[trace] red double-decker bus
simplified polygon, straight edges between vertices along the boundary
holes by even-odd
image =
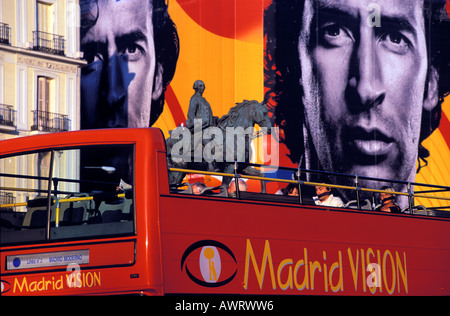
[[[448,200],[445,196],[446,187],[428,187],[420,193],[406,193],[412,202],[418,196],[443,200],[442,208],[410,205],[405,212],[397,214],[373,211],[371,205],[358,200],[343,207],[318,206],[313,203],[303,190],[303,196],[289,196],[247,191],[230,194],[223,187],[207,188],[199,194],[192,194],[192,186],[188,183],[183,187],[170,187],[168,178],[169,172],[179,172],[220,175],[216,173],[168,168],[164,138],[161,130],[150,128],[67,132],[25,137],[2,141],[0,146],[1,236],[1,295],[8,295],[166,294],[195,293],[206,294],[407,295],[450,295],[450,220],[447,214]],[[289,180],[228,175],[298,185],[300,190],[318,183]],[[367,189],[354,187],[355,193]],[[328,184],[336,188],[340,184]]]

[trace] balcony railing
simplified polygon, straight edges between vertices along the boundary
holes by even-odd
[[[69,131],[71,122],[67,115],[60,114],[37,110],[33,110],[33,125],[31,126],[31,130],[34,130],[48,132],[52,132]]]
[[[33,31],[33,49],[36,50],[48,53],[60,55],[65,55],[65,41],[63,36],[58,35],[40,31]]]
[[[16,198],[14,197],[13,193],[9,192],[0,191],[0,205],[13,204],[16,202]],[[9,208],[4,207],[6,208],[0,208],[0,211],[13,211],[13,207],[7,207]]]
[[[11,43],[10,39],[11,33],[11,29],[8,24],[0,22],[0,43],[9,45]]]
[[[0,130],[15,130],[16,128],[16,112],[11,105],[0,104]]]

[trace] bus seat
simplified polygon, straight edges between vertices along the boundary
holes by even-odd
[[[23,229],[36,228],[41,228],[46,226],[47,220],[47,196],[39,196],[34,199],[27,202],[27,211],[24,218],[22,226]],[[55,204],[51,205],[51,213],[54,213]]]
[[[427,210],[425,206],[423,205],[417,205],[413,207],[413,209],[414,213],[419,212],[427,212]]]
[[[60,225],[63,226],[80,225],[88,220],[89,215],[88,210],[92,208],[92,201],[87,200],[85,201],[80,201],[66,202],[60,203],[59,217]],[[81,194],[70,195],[64,198],[65,199],[75,198],[80,197],[89,197],[88,193],[79,193]],[[56,222],[56,214],[52,214],[52,222]]]
[[[45,227],[46,225],[47,215],[46,208],[29,208],[24,218],[23,224],[22,225],[22,229],[37,228]]]
[[[132,215],[133,201],[134,200],[126,198],[124,202],[124,204],[122,210],[122,220],[130,220]]]
[[[192,184],[188,182],[184,182],[186,183],[183,183],[179,186],[185,186],[189,187],[187,189],[178,191],[177,193],[188,194],[193,194]]]
[[[63,208],[62,206],[60,209],[60,219],[63,225],[81,225],[84,221],[85,215],[87,211],[87,207],[80,202],[72,202],[67,205],[67,206]],[[78,206],[77,206],[73,204],[78,204]]]
[[[425,215],[425,216],[429,215],[425,206],[423,205],[416,205],[412,207],[413,214],[416,215]],[[406,210],[409,210],[409,207],[407,207]]]
[[[211,187],[207,187],[201,191],[200,195],[204,195],[222,197],[227,197],[228,195],[228,191],[226,185],[219,185],[221,186]],[[219,190],[219,192],[213,192],[217,190]]]
[[[416,205],[412,207],[412,211],[414,215],[423,215],[425,216],[429,215],[425,206],[421,205]],[[409,206],[406,207],[401,210],[402,215],[403,214],[411,214],[409,207]]]
[[[363,210],[372,210],[372,206],[370,200],[366,199],[362,201],[360,201],[360,209]],[[347,202],[345,205],[346,208],[357,209],[357,200],[354,200]]]
[[[9,231],[20,230],[22,227],[24,219],[26,212],[4,211],[0,210],[0,231]]]
[[[99,207],[99,211],[101,218],[101,222],[104,223],[116,222],[120,222],[122,218],[122,211],[125,205],[125,202],[123,202],[115,204],[110,204],[102,201]]]

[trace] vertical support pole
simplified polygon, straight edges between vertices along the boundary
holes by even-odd
[[[357,207],[359,211],[360,209],[360,198],[359,191],[360,189],[358,185],[358,176],[356,176],[355,179],[356,196],[357,198]]]
[[[408,199],[409,209],[410,215],[414,215],[413,212],[413,195],[412,190],[411,192],[412,187],[410,182],[409,181],[407,185],[408,195]]]
[[[240,198],[239,187],[239,181],[237,172],[238,168],[238,165],[236,160],[235,159],[234,166],[234,174],[235,178],[234,178],[236,190],[236,196],[238,200]]]
[[[300,175],[301,173],[300,168],[299,166],[297,172],[296,176],[298,184],[299,201],[300,204],[303,204],[302,191],[302,187],[303,181],[300,180]]]
[[[48,180],[48,188],[47,195],[48,193],[47,202],[47,212],[46,233],[46,240],[50,240],[50,231],[51,211],[51,207],[52,197],[51,193],[53,168],[54,156],[54,152],[52,149],[51,153],[50,164]]]
[[[59,227],[59,220],[60,204],[58,196],[58,178],[54,178],[53,181],[54,193],[56,200],[56,206],[55,213],[56,211],[55,218],[55,227]]]

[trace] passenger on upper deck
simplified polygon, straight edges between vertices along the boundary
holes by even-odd
[[[381,194],[380,192],[381,205],[377,206],[374,211],[380,211],[396,213],[401,213],[401,209],[400,208],[395,202],[396,197],[395,194],[388,193],[386,192],[382,192]],[[393,188],[391,187],[386,186],[381,188],[381,190],[389,191],[391,192],[395,192]]]
[[[246,182],[242,179],[238,179],[239,185],[239,190],[240,192],[245,191],[247,190],[247,186]],[[232,180],[229,185],[228,188],[228,194],[234,193],[236,191],[236,187],[235,182],[236,181]]]
[[[322,186],[315,186],[315,188],[317,196],[313,197],[314,200],[316,205],[327,206],[340,207],[344,207],[344,204],[340,197],[335,196],[331,193],[331,189],[330,187]]]
[[[197,195],[201,194],[204,189],[206,189],[207,186],[203,183],[201,182],[197,182],[193,184],[192,187],[193,194]]]
[[[298,185],[293,183],[290,183],[283,191],[283,195],[294,196],[299,196]]]

